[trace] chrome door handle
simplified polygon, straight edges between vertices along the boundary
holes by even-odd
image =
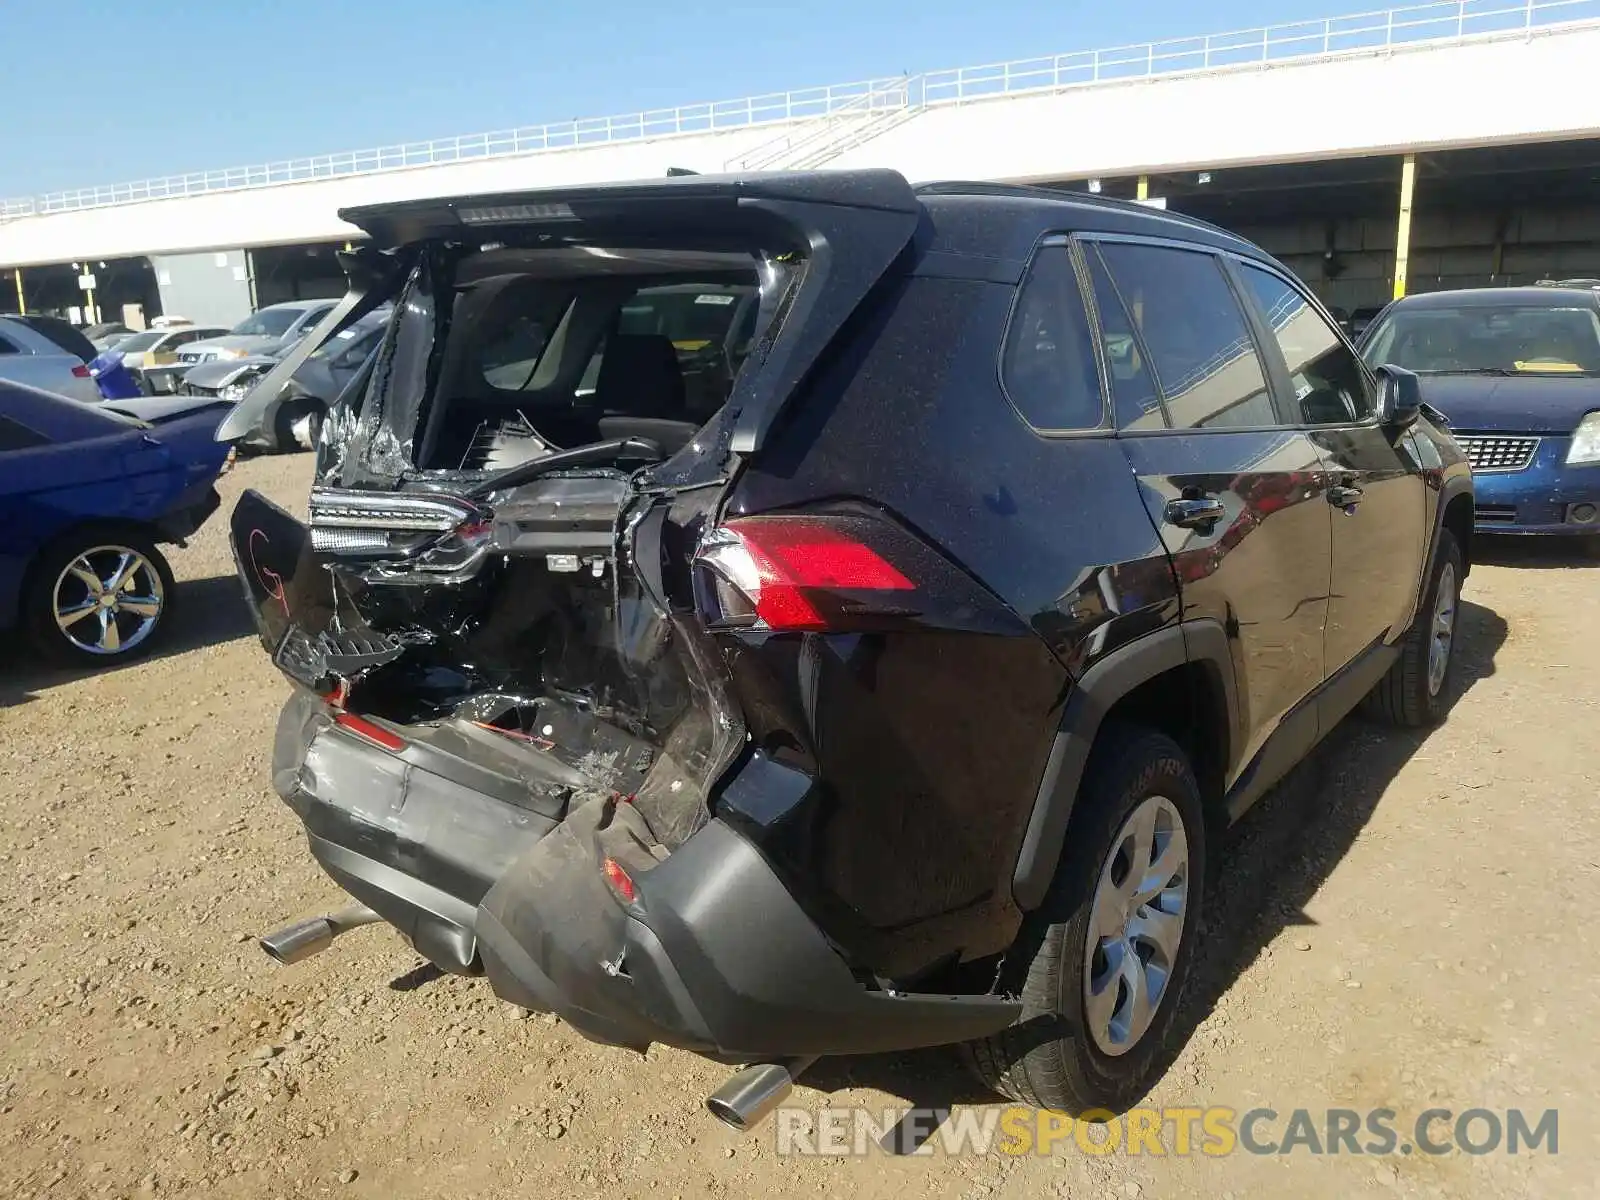
[[[1177,499],[1168,501],[1164,510],[1164,519],[1166,523],[1182,528],[1203,530],[1221,520],[1226,514],[1226,508],[1220,500],[1213,498]]]
[[[1329,489],[1328,496],[1330,503],[1341,508],[1351,508],[1358,504],[1365,494],[1360,487],[1345,485],[1335,485]]]

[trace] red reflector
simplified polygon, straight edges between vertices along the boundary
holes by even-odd
[[[749,597],[759,617],[772,629],[825,629],[826,622],[805,591],[813,590],[882,591],[914,590],[915,584],[871,547],[822,520],[813,518],[757,518],[729,520],[724,528],[737,537],[748,554],[757,579]]]
[[[92,374],[88,366],[80,364],[71,367],[71,374],[76,378],[83,379],[92,377]]]
[[[607,882],[620,898],[629,903],[633,902],[636,897],[636,889],[634,883],[624,869],[612,859],[608,858],[603,861],[603,871]]]
[[[406,744],[404,740],[387,730],[359,716],[346,712],[338,712],[335,717],[336,724],[373,743],[391,751],[398,751],[404,749]]]

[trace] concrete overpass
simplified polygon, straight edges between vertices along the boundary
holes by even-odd
[[[1552,146],[1600,137],[1600,91],[1589,82],[1600,55],[1600,0],[1450,0],[1425,6],[1155,44],[1085,52],[619,117],[613,117],[12,200],[0,205],[0,268],[19,268],[27,286],[68,264],[150,263],[166,309],[201,303],[234,311],[269,298],[262,268],[304,254],[358,235],[335,216],[342,206],[389,200],[663,175],[671,167],[710,171],[876,165],[894,167],[913,179],[948,177],[1101,187],[1107,190],[1174,192],[1173,205],[1204,210],[1236,180],[1275,170],[1289,186],[1302,172],[1282,173],[1291,164],[1368,163],[1393,176],[1387,215],[1391,284],[1401,183],[1416,178],[1415,159],[1493,147]],[[1305,214],[1314,229],[1279,233],[1290,253],[1337,213]],[[313,271],[314,289],[338,286],[327,260]],[[1586,236],[1600,243],[1600,210]],[[1235,213],[1246,222],[1273,215],[1267,211]],[[1514,230],[1501,228],[1499,262]]]

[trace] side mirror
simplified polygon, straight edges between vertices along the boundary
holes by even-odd
[[[1416,423],[1421,410],[1422,401],[1419,377],[1415,373],[1393,365],[1387,364],[1377,369],[1379,384],[1378,413],[1379,423],[1386,427],[1404,428]]]

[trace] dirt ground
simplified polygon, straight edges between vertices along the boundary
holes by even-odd
[[[1559,1152],[1385,1156],[1082,1154],[1069,1141],[1054,1156],[778,1157],[772,1128],[742,1139],[708,1119],[699,1104],[724,1071],[682,1052],[653,1048],[647,1058],[587,1043],[562,1024],[497,1002],[484,981],[426,977],[408,946],[383,927],[355,932],[326,955],[283,969],[254,947],[253,935],[338,901],[267,782],[270,731],[285,688],[255,641],[235,586],[221,516],[174,557],[183,631],[163,656],[104,675],[60,676],[0,647],[0,1180],[0,1197],[521,1197],[530,1195],[903,1197],[1592,1196],[1600,1174],[1590,1098],[1600,1060],[1595,909],[1600,863],[1595,797],[1600,570],[1580,556],[1492,546],[1466,587],[1459,700],[1446,725],[1425,737],[1399,736],[1352,720],[1230,837],[1209,906],[1207,947],[1186,1010],[1192,1037],[1149,1103],[1276,1110],[1393,1107],[1405,1123],[1425,1108],[1559,1110]],[[796,1092],[795,1104],[952,1105],[958,1113],[991,1104],[944,1052],[822,1063]],[[246,461],[224,480],[225,503],[251,485],[297,507],[307,488],[307,456]]]

